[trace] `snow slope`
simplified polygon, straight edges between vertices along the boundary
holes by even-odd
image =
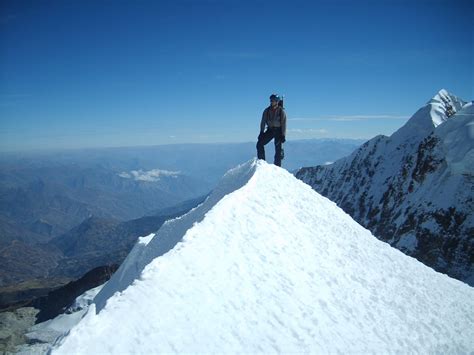
[[[445,275],[436,272],[377,239],[334,204],[284,170],[261,161],[251,161],[228,172],[207,201],[186,215],[164,225],[155,235],[139,242],[119,270],[96,297],[98,314],[94,302],[84,317],[53,349],[53,354],[192,352],[415,352],[474,352],[474,289]]]
[[[335,202],[361,224],[372,231],[375,236],[441,272],[445,273],[474,286],[474,212],[474,106],[442,89],[411,117],[409,121],[390,137],[378,136],[365,143],[350,156],[341,159],[331,165],[300,169],[295,175],[326,197]]]

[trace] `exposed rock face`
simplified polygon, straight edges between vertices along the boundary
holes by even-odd
[[[98,267],[86,273],[83,277],[49,293],[47,296],[36,299],[30,305],[40,310],[37,315],[36,324],[53,318],[62,313],[70,306],[77,297],[86,291],[102,284],[106,282],[118,268],[118,265],[108,265]]]
[[[474,112],[472,103],[466,103],[442,89],[427,105],[422,108],[401,128],[390,137],[378,136],[365,143],[350,156],[342,159],[331,165],[300,169],[296,175],[326,197],[334,201],[361,224],[372,231],[375,236],[439,271],[474,286],[474,141]]]
[[[20,350],[21,353],[46,353],[48,348],[41,339],[30,338],[29,332],[33,329],[33,325],[52,319],[62,313],[74,312],[78,310],[69,307],[74,304],[77,297],[84,294],[85,292],[106,282],[117,269],[119,265],[105,265],[89,271],[82,277],[63,286],[50,291],[47,296],[40,297],[26,304],[26,307],[17,308],[9,311],[0,312],[0,353],[4,354],[16,353]]]
[[[35,316],[39,311],[31,307],[27,307],[23,308],[20,308],[14,311],[8,312],[0,312],[0,354],[11,354],[16,353],[16,347],[27,342],[25,334],[30,327],[34,325],[35,320]]]

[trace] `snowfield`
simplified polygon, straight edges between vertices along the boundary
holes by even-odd
[[[118,271],[98,294],[82,320],[54,345],[52,354],[69,354],[187,352],[302,352],[453,353],[474,351],[474,288],[436,272],[377,239],[332,202],[317,193],[285,170],[263,162],[252,160],[228,172],[208,200],[184,216],[168,222],[153,235],[138,242]]]

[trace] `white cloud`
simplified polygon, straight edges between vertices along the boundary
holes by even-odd
[[[147,171],[139,170],[133,170],[129,172],[123,172],[117,175],[123,178],[129,178],[138,181],[155,182],[160,180],[163,176],[176,178],[181,173],[178,171],[172,171],[157,169]]]
[[[125,172],[123,172],[117,175],[121,176],[119,177],[126,178],[132,178],[132,177],[129,173]]]

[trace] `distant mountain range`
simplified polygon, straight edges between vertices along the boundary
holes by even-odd
[[[414,114],[408,122],[390,137],[378,136],[365,143],[352,154],[330,165],[303,168],[296,172],[296,177],[311,185],[314,189],[335,202],[361,224],[372,231],[375,236],[439,271],[474,286],[474,105],[442,90]]]
[[[112,170],[102,166],[79,166],[75,164],[49,163],[45,161],[41,167],[34,167],[20,163],[2,167],[0,178],[0,216],[7,222],[49,239],[63,233],[82,222],[86,218],[93,216],[123,220],[142,217],[152,211],[171,206],[188,199],[208,193],[208,188],[203,181],[183,174],[166,175],[153,179],[136,179],[127,177],[126,172]]]
[[[49,285],[55,280],[65,282],[79,278],[93,268],[105,265],[120,264],[133,246],[139,236],[145,236],[157,230],[167,220],[180,216],[201,202],[205,197],[201,197],[165,210],[163,214],[152,216],[148,216],[124,222],[96,217],[90,217],[76,227],[46,243],[31,245],[15,240],[0,250],[0,277],[4,287],[0,288],[0,309],[8,304],[30,299],[38,294],[36,290],[43,287],[37,284],[42,278],[45,285]],[[27,288],[29,284],[24,282],[33,279],[37,281],[31,289]],[[11,285],[20,284],[17,290]],[[43,293],[49,291],[45,289]]]
[[[88,219],[68,232],[51,240],[47,245],[52,250],[59,250],[62,256],[55,268],[49,271],[49,276],[55,277],[64,276],[76,278],[95,267],[121,263],[140,236],[145,236],[159,229],[164,222],[182,215],[203,201],[204,196],[165,210],[158,215],[152,216],[147,216],[124,222],[94,217]]]
[[[58,172],[65,168],[73,167],[77,169],[69,174],[63,172],[57,176],[59,181],[64,174],[77,184],[82,183],[78,177],[82,175],[78,169],[90,169],[95,170],[99,168],[119,174],[123,173],[131,175],[147,172],[173,172],[210,182],[209,190],[213,188],[223,174],[230,168],[244,161],[256,156],[256,136],[254,142],[232,143],[156,145],[152,146],[105,148],[73,150],[6,153],[0,153],[0,182],[5,183],[5,174],[13,170],[24,170],[25,173],[46,170],[56,166]],[[285,158],[283,162],[283,167],[290,171],[304,166],[321,164],[334,161],[349,154],[365,141],[360,139],[319,139],[293,140],[289,139],[285,144]],[[273,144],[268,144],[266,148],[268,157],[272,158],[274,150]],[[13,183],[17,184],[23,176],[14,176]],[[99,175],[95,171],[93,175]]]

